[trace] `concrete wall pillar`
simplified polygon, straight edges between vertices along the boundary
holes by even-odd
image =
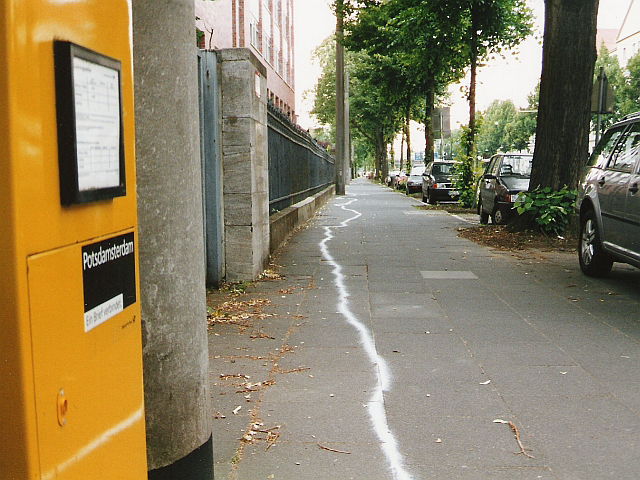
[[[208,392],[208,366],[202,188],[199,137],[198,89],[193,0],[133,0],[133,27],[139,238],[145,401],[149,479],[183,478],[212,480],[213,475],[210,404]]]
[[[266,68],[249,49],[223,49],[218,52],[221,65],[222,117],[222,137],[224,212],[226,250],[225,259],[227,280],[232,281],[252,280],[258,277],[267,264],[269,253],[269,207],[266,76]]]

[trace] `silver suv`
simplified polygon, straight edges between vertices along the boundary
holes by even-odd
[[[627,116],[607,130],[591,156],[586,176],[579,186],[578,206],[580,215],[579,260],[582,271],[588,276],[605,276],[610,272],[614,261],[625,262],[640,268],[640,194],[638,193],[640,181],[640,112]]]

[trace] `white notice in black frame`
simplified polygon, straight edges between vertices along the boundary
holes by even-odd
[[[119,173],[120,117],[119,72],[78,57],[73,57],[73,68],[74,89],[78,172],[78,187],[80,191],[119,186],[120,180]]]
[[[63,205],[88,202],[126,195],[124,163],[120,62],[69,42],[56,41],[54,44],[56,83],[61,197]]]

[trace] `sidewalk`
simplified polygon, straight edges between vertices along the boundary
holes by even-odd
[[[210,338],[210,360],[216,480],[443,479],[637,479],[640,468],[640,385],[639,270],[617,265],[610,280],[594,280],[583,277],[572,254],[499,253],[455,236],[457,227],[469,226],[466,219],[438,211],[418,211],[414,199],[359,179],[348,187],[347,196],[336,198],[283,248],[274,270],[284,277],[262,280],[234,299],[236,303],[214,312]],[[211,306],[222,301],[221,293],[210,294]],[[509,424],[494,421],[512,422],[519,435],[520,446]]]

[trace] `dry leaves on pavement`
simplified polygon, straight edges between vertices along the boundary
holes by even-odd
[[[565,237],[560,237],[546,236],[543,234],[529,231],[523,232],[510,232],[505,226],[495,225],[483,225],[463,228],[458,228],[458,236],[473,241],[482,245],[505,251],[515,251],[532,249],[536,249],[546,251],[559,251],[570,252],[576,250],[577,240],[571,236]]]

